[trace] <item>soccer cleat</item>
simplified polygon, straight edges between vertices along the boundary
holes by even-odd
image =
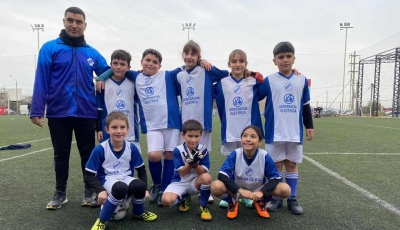
[[[181,201],[179,205],[179,211],[184,212],[185,212],[189,211],[190,207],[190,205],[191,195],[189,195]]]
[[[134,218],[139,219],[146,221],[153,221],[157,219],[157,215],[153,213],[146,210],[141,214],[139,215],[133,215]]]
[[[228,207],[227,218],[230,219],[235,219],[237,217],[238,213],[238,202],[234,202],[236,203],[230,203]]]
[[[287,204],[290,211],[292,213],[296,215],[300,215],[303,214],[303,210],[301,206],[299,204],[295,196],[294,195],[291,199],[287,199]]]
[[[51,210],[55,210],[61,208],[61,205],[67,203],[68,201],[67,197],[66,199],[66,192],[56,191],[51,201],[47,204],[46,209]]]
[[[274,212],[281,208],[283,204],[283,203],[282,199],[278,199],[280,200],[273,200],[267,203],[266,205],[266,209],[270,212]]]
[[[253,201],[249,199],[245,198],[241,198],[240,200],[239,198],[239,202],[243,203],[245,204],[247,208],[253,208]]]
[[[219,204],[219,207],[223,208],[227,208],[229,206],[227,202],[225,200],[221,200]]]
[[[268,211],[266,210],[264,202],[260,201],[258,202],[253,202],[253,205],[257,212],[260,217],[264,218],[268,218],[270,217]]]
[[[160,191],[158,197],[157,204],[159,207],[163,207],[162,200],[163,191]]]
[[[208,207],[206,206],[199,206],[199,209],[198,210],[200,214],[201,218],[201,220],[206,221],[210,221],[212,220],[212,216],[210,212]]]
[[[92,230],[102,230],[106,229],[106,222],[103,223],[100,219],[101,218],[97,218],[96,222],[95,223],[91,229]]]
[[[151,203],[155,203],[157,201],[159,194],[160,190],[160,186],[162,185],[154,185],[150,188],[149,193],[150,193],[149,198],[149,202]]]
[[[82,206],[91,206],[91,204],[96,198],[96,193],[92,192],[91,189],[85,189],[84,194],[84,196],[82,200]]]

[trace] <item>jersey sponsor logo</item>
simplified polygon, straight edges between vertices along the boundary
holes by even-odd
[[[251,176],[253,173],[253,169],[251,168],[247,168],[245,171],[246,176]]]
[[[233,105],[237,107],[241,106],[243,103],[243,99],[239,96],[238,96],[234,98],[233,101]]]
[[[291,94],[286,94],[284,97],[284,102],[287,104],[292,104],[294,101],[294,96]]]
[[[124,93],[122,89],[118,89],[116,90],[116,94],[118,97],[122,97]]]
[[[145,90],[145,92],[146,96],[150,96],[154,94],[154,88],[152,87],[147,87]]]
[[[194,88],[192,87],[188,87],[186,91],[186,95],[189,97],[193,96],[194,94]]]
[[[286,83],[284,86],[284,89],[287,91],[291,91],[293,87],[294,86],[290,83]]]
[[[124,109],[125,107],[125,101],[121,100],[118,100],[116,103],[116,107],[119,109]]]
[[[189,86],[190,85],[193,83],[193,79],[190,75],[186,80],[186,82]]]
[[[145,83],[146,85],[150,84],[152,79],[150,78],[152,77],[145,77]]]
[[[240,94],[242,90],[243,89],[239,86],[236,86],[233,90],[234,93],[236,94]]]
[[[89,57],[87,60],[88,64],[91,66],[95,65],[94,64],[94,61]]]
[[[236,176],[236,180],[241,181],[245,181],[258,182],[262,181],[262,178],[258,177],[254,177],[248,176],[245,177],[241,176]]]
[[[145,90],[146,99],[145,97],[143,100],[144,104],[148,104],[158,102],[160,97],[160,95],[153,95],[154,93],[154,88],[152,87],[147,87]]]

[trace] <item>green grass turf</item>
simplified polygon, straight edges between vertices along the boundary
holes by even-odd
[[[270,213],[271,218],[267,220],[259,218],[254,209],[247,209],[243,204],[239,208],[239,217],[234,221],[226,219],[226,210],[218,207],[219,198],[209,207],[213,216],[213,221],[209,223],[202,222],[197,212],[198,198],[192,198],[192,209],[187,213],[181,213],[175,208],[161,208],[146,202],[147,209],[158,214],[159,220],[150,223],[134,220],[127,216],[123,221],[111,222],[106,229],[242,229],[246,228],[257,229],[275,228],[312,229],[397,229],[400,224],[400,217],[369,198],[318,168],[305,159],[300,166],[299,200],[305,211],[303,216],[295,216],[289,213],[284,201],[284,208],[275,213]],[[79,163],[79,155],[76,148],[76,143],[72,145],[68,191],[69,202],[58,211],[49,211],[44,208],[54,192],[54,182],[53,155],[52,149],[41,151],[51,147],[49,133],[47,126],[40,128],[33,125],[26,116],[0,116],[0,146],[36,140],[30,149],[14,151],[0,151],[0,229],[90,229],[99,213],[99,209],[85,208],[80,206],[83,193],[83,186]],[[393,205],[399,209],[397,163],[399,159],[400,119],[352,118],[340,118],[315,118],[315,140],[305,143],[304,148],[305,155]],[[213,150],[211,154],[211,175],[215,178],[219,168],[225,158],[220,153],[219,121],[214,119]],[[142,152],[146,153],[146,138],[142,135],[141,140]],[[328,153],[371,153],[370,155],[341,155]],[[11,159],[9,158],[39,151],[22,157]],[[395,153],[391,155],[379,155],[375,153]],[[147,162],[147,155],[143,154],[144,161]],[[322,155],[317,153],[327,153]]]

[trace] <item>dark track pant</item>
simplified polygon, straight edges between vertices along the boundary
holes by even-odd
[[[48,124],[52,143],[54,150],[54,163],[56,179],[56,191],[60,191],[65,192],[66,190],[69,171],[69,164],[72,136],[73,132],[75,133],[75,137],[81,160],[81,165],[82,173],[84,172],[86,163],[88,160],[92,151],[95,146],[95,125],[96,119],[83,118],[69,117],[64,118],[48,118]],[[85,184],[85,188],[90,188],[89,184]]]

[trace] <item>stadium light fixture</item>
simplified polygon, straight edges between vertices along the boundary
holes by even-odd
[[[40,49],[39,36],[39,32],[40,30],[44,32],[44,24],[34,24],[32,25],[31,23],[31,26],[34,33],[35,29],[37,31],[37,35],[38,39],[37,38],[38,45],[37,43],[38,49],[38,54]]]
[[[340,30],[341,30],[345,29],[345,42],[344,57],[344,61],[343,76],[342,89],[342,93],[341,110],[341,116],[343,116],[344,104],[344,95],[345,83],[346,65],[346,61],[347,43],[347,29],[354,28],[352,27],[351,27],[349,22],[343,22],[345,23],[340,23]]]
[[[196,23],[182,23],[183,29],[183,30],[187,29],[188,31],[188,42],[190,38],[189,37],[190,31],[189,33],[190,29],[196,30],[195,29],[195,27]]]
[[[18,96],[17,85],[17,81],[12,75],[8,75],[14,80],[16,84],[16,114],[19,114],[18,101]]]

